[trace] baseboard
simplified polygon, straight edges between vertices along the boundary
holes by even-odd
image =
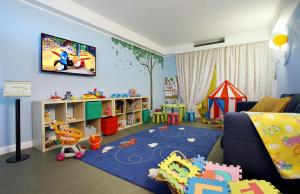
[[[0,147],[0,155],[1,155],[8,153],[13,152],[17,149],[16,148],[15,144],[11,145],[2,147]],[[22,150],[25,149],[32,147],[33,147],[33,143],[32,141],[28,141],[26,142],[22,142],[21,144],[21,148]]]

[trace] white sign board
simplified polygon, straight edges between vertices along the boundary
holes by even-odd
[[[26,81],[4,81],[3,94],[3,96],[13,96],[17,97],[20,96],[24,96],[26,97],[31,96],[31,86],[32,82]]]

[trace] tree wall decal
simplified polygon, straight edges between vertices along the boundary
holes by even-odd
[[[141,66],[143,66],[147,71],[149,76],[150,90],[150,101],[151,109],[153,109],[153,76],[154,68],[159,64],[161,64],[162,69],[163,67],[163,57],[159,55],[149,51],[136,46],[126,42],[112,37],[112,41],[115,45],[119,45],[129,50],[133,54],[135,58]],[[116,55],[118,55],[118,51],[116,51]],[[131,61],[129,65],[133,65]]]

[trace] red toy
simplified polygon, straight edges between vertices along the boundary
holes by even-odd
[[[58,96],[56,92],[55,91],[54,95],[51,95],[50,99],[53,100],[62,100],[62,97]]]
[[[116,117],[105,117],[107,118],[102,118],[101,121],[101,130],[104,136],[105,135],[110,135],[114,134],[118,132],[118,118]]]
[[[168,129],[168,126],[166,125],[159,127],[160,130],[164,130]]]
[[[121,144],[119,146],[122,148],[129,147],[137,143],[135,142],[138,141],[134,138],[127,141],[123,141],[119,143]]]

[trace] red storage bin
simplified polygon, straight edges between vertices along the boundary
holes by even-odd
[[[106,118],[102,118],[101,121],[101,130],[103,135],[110,135],[114,134],[118,132],[118,118],[116,117],[108,117]]]

